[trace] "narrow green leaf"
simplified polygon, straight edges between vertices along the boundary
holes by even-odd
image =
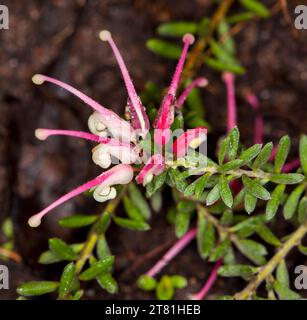
[[[218,273],[220,276],[227,277],[241,277],[246,280],[250,279],[253,275],[257,273],[257,268],[252,266],[246,265],[224,265],[219,268]]]
[[[304,176],[300,174],[296,173],[282,173],[278,174],[272,174],[270,178],[270,182],[271,181],[278,184],[296,184],[301,182],[304,180]]]
[[[157,283],[156,279],[147,275],[142,275],[138,278],[137,283],[138,287],[143,290],[146,291],[151,291],[155,289],[157,285]]]
[[[175,59],[179,59],[181,54],[181,48],[178,46],[171,43],[170,42],[158,39],[149,39],[146,43],[147,48],[156,54],[166,58]]]
[[[248,21],[254,18],[255,16],[256,15],[252,12],[247,11],[242,13],[233,15],[226,17],[226,21],[231,24],[236,24],[236,23]]]
[[[53,292],[59,287],[59,283],[58,282],[48,281],[31,281],[33,282],[28,282],[21,285],[17,288],[17,293],[22,296],[36,296],[45,294]]]
[[[234,56],[236,52],[235,42],[232,36],[231,37],[230,28],[228,23],[224,18],[219,24],[217,29],[219,37],[220,42],[222,43],[222,47],[231,55]]]
[[[198,24],[193,22],[185,22],[181,21],[179,22],[175,21],[177,22],[171,22],[160,24],[157,30],[158,34],[165,36],[180,37],[186,34],[186,33],[190,33],[194,34],[197,33],[198,29]]]
[[[170,276],[164,275],[156,287],[156,295],[159,300],[169,300],[173,298],[174,294],[174,290]]]
[[[186,233],[189,227],[190,223],[190,213],[186,211],[178,211],[175,218],[175,232],[177,237],[180,238]]]
[[[277,152],[275,157],[274,168],[275,173],[280,173],[283,166],[287,158],[290,148],[291,143],[290,139],[288,135],[286,135],[282,137],[279,142]]]
[[[286,220],[287,219],[291,219],[293,216],[296,210],[301,196],[305,189],[305,185],[303,184],[301,184],[294,189],[288,198],[284,206],[283,210],[283,214]]]
[[[204,217],[204,215],[200,212],[198,212],[197,233],[197,243],[198,251],[200,255],[203,259],[207,258],[210,254],[215,244],[215,230],[212,224],[207,222]]]
[[[108,272],[108,271],[112,266],[114,262],[114,256],[108,256],[108,257],[93,263],[88,269],[84,271],[80,274],[79,279],[83,281],[88,281],[93,279],[104,273]]]
[[[267,221],[273,219],[276,214],[277,211],[282,199],[285,189],[285,185],[281,184],[281,185],[276,186],[274,190],[271,195],[271,199],[267,202],[266,209],[266,217]]]
[[[276,292],[280,300],[298,300],[301,298],[299,294],[293,291],[286,286],[285,286],[281,283],[277,281],[275,281],[275,282],[273,285],[274,289]]]
[[[271,197],[269,192],[260,184],[255,180],[253,180],[249,178],[246,176],[242,176],[242,180],[244,185],[248,192],[257,198],[264,200],[269,200]]]
[[[277,268],[276,273],[276,277],[277,281],[286,287],[290,288],[289,287],[289,283],[290,285],[289,279],[289,275],[286,263],[284,259],[282,259]]]
[[[116,281],[112,276],[111,274],[107,273],[103,273],[97,277],[97,281],[100,286],[109,293],[112,294],[114,294],[118,292],[118,285]]]
[[[141,213],[145,220],[147,220],[149,219],[151,215],[151,211],[149,206],[147,202],[139,188],[133,183],[130,183],[128,186],[129,194],[129,198],[134,205],[139,211]]]
[[[230,131],[229,136],[229,143],[230,141],[229,151],[228,156],[229,154],[229,159],[232,160],[236,158],[238,150],[239,144],[239,142],[240,136],[239,131],[237,126]]]
[[[265,18],[269,17],[270,16],[270,12],[268,8],[259,1],[257,0],[240,0],[241,5],[245,7],[247,9],[253,12],[260,17]]]
[[[117,217],[113,217],[114,222],[118,225],[124,228],[131,229],[129,230],[145,231],[150,230],[150,226],[146,222],[133,220],[124,218]]]
[[[146,185],[146,189],[147,197],[149,197],[149,198],[155,193],[164,185],[167,176],[167,172],[166,170],[159,175],[154,177],[152,181]]]
[[[246,210],[248,214],[252,213],[255,209],[257,202],[257,198],[248,192],[245,193],[244,202],[245,210]]]
[[[151,206],[154,212],[159,213],[161,209],[162,208],[163,202],[162,192],[156,192],[151,198],[150,200]]]
[[[220,185],[218,184],[216,185],[215,185],[213,189],[209,192],[207,196],[206,201],[207,206],[209,206],[211,205],[220,199]]]
[[[222,241],[213,251],[210,256],[209,259],[210,262],[214,262],[223,257],[227,252],[230,246],[230,242],[227,238],[226,240]]]
[[[300,139],[299,150],[300,158],[300,162],[303,170],[306,176],[307,176],[307,135],[302,135]]]
[[[256,144],[246,150],[242,152],[239,158],[240,159],[242,160],[244,164],[246,164],[253,160],[260,152],[262,147],[262,144]]]
[[[102,235],[100,235],[97,242],[96,251],[97,255],[99,259],[100,260],[101,260],[109,256],[111,256],[111,252],[105,236],[103,233]]]
[[[252,166],[255,169],[261,168],[264,164],[266,164],[272,153],[273,148],[273,144],[274,143],[270,142],[263,147],[260,153],[259,153]]]
[[[75,275],[76,269],[75,264],[72,262],[68,264],[65,267],[61,276],[59,290],[59,297],[60,299],[64,299],[70,292],[74,283],[75,279]]]
[[[180,192],[184,192],[187,186],[187,182],[186,181],[181,174],[179,170],[171,168],[170,170],[169,168],[168,174],[170,179],[175,186]]]
[[[211,40],[210,43],[210,47],[213,53],[221,62],[232,65],[233,64],[238,65],[239,63],[229,51],[225,50],[225,48],[216,41],[215,40]]]
[[[171,278],[171,281],[174,288],[178,289],[182,289],[186,287],[187,287],[188,283],[187,279],[184,277],[180,275],[173,275],[169,278]]]
[[[240,239],[235,243],[240,252],[257,265],[263,265],[266,261],[264,257],[267,253],[267,251],[265,247],[259,243],[253,240],[247,239]]]
[[[236,169],[240,167],[244,164],[244,161],[240,159],[234,159],[224,164],[219,167],[219,171],[224,172],[225,172]]]
[[[62,240],[58,238],[52,238],[50,239],[49,240],[49,247],[50,249],[56,256],[62,260],[66,260],[71,261],[75,260],[77,257],[76,253],[75,253],[71,247]]]
[[[222,165],[224,161],[226,155],[229,151],[229,137],[227,137],[223,139],[220,145],[220,148],[218,154],[218,161],[219,165]]]
[[[221,198],[225,204],[227,206],[231,208],[233,204],[233,197],[232,192],[229,186],[229,184],[227,178],[223,175],[221,175],[219,183],[220,187],[220,194]]]
[[[134,204],[126,195],[123,199],[123,203],[125,211],[130,219],[132,220],[139,221],[144,221],[144,217],[137,207]]]
[[[299,204],[298,211],[298,220],[300,224],[302,224],[307,221],[307,198],[305,195],[301,200]]]
[[[204,59],[204,63],[211,68],[218,71],[229,71],[238,74],[243,74],[245,73],[245,69],[241,65],[233,63],[226,63],[220,60],[213,58],[207,57]]]
[[[78,228],[90,225],[94,223],[97,219],[97,216],[93,215],[71,215],[73,216],[68,216],[63,218],[59,220],[59,224],[63,227],[72,228]]]
[[[277,247],[281,245],[281,243],[279,240],[273,233],[265,224],[261,223],[256,226],[256,231],[259,236],[266,242]]]

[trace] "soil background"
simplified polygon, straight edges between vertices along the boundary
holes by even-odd
[[[37,263],[38,254],[47,249],[49,237],[60,237],[71,243],[82,241],[87,233],[82,231],[75,232],[60,227],[57,222],[59,218],[74,213],[90,214],[100,212],[102,207],[90,199],[80,196],[56,209],[45,221],[40,228],[32,229],[27,226],[27,219],[59,196],[98,174],[99,170],[91,161],[91,144],[73,139],[55,138],[42,142],[35,140],[34,130],[39,127],[85,130],[91,110],[71,95],[51,85],[38,86],[32,85],[31,78],[34,73],[48,74],[72,84],[106,106],[122,114],[126,99],[126,91],[117,65],[109,47],[98,39],[98,32],[103,29],[110,29],[122,53],[138,90],[142,90],[147,81],[153,81],[163,88],[169,84],[176,62],[158,57],[146,49],[145,43],[148,38],[155,36],[155,30],[160,22],[180,20],[198,20],[211,15],[216,7],[210,0],[136,0],[132,1],[100,0],[26,0],[2,0],[0,4],[6,4],[10,12],[10,29],[0,31],[0,224],[6,216],[11,216],[14,224],[15,250],[22,256],[22,262],[1,262],[10,268],[10,290],[1,290],[0,299],[16,299],[16,286],[27,280],[58,279],[62,266],[42,266]],[[237,79],[238,121],[244,143],[251,145],[253,133],[253,114],[242,97],[244,90],[251,89],[259,96],[265,124],[265,141],[276,141],[284,134],[289,134],[293,140],[290,159],[295,157],[300,133],[307,133],[307,31],[293,31],[293,14],[295,4],[307,4],[305,0],[289,2],[290,24],[274,1],[263,1],[275,9],[273,16],[267,20],[258,20],[246,23],[236,37],[239,58],[248,71]],[[91,282],[84,293],[86,299],[145,299],[154,297],[137,289],[135,283],[137,277],[148,269],[176,239],[172,227],[166,222],[165,215],[167,207],[166,202],[161,213],[153,215],[151,231],[145,233],[128,231],[112,226],[108,233],[109,243],[113,253],[117,256],[115,274],[120,286],[120,292],[112,297]],[[226,98],[225,89],[218,73],[205,68],[199,72],[211,81],[211,90],[204,92],[207,119],[214,129],[208,139],[211,153],[218,137],[226,132]],[[183,299],[200,288],[211,271],[212,265],[199,259],[194,242],[163,271],[167,274],[184,274],[190,281],[187,289],[178,291],[175,299]],[[207,297],[211,299],[218,295],[231,294],[244,287],[244,281],[219,279]],[[298,264],[307,264],[307,260],[293,253],[288,260],[290,269]],[[275,228],[277,233],[282,234],[291,231],[292,226],[281,219]],[[5,240],[0,234],[0,243]]]

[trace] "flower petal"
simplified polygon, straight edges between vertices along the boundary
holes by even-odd
[[[143,184],[144,186],[151,181],[154,175],[158,175],[162,173],[165,167],[164,157],[160,154],[156,154],[149,158],[149,159],[141,171],[136,178],[137,183],[139,184]]]

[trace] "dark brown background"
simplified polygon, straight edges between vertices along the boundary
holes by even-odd
[[[31,78],[34,73],[48,74],[72,84],[106,106],[122,113],[125,104],[126,94],[119,71],[109,47],[98,39],[98,32],[102,29],[110,29],[125,59],[138,90],[142,90],[146,81],[154,81],[162,87],[169,83],[175,63],[156,56],[145,48],[146,40],[155,35],[155,29],[160,22],[179,20],[198,20],[211,14],[215,7],[210,0],[152,0],[117,1],[97,0],[26,0],[2,0],[0,4],[6,4],[10,11],[10,30],[0,31],[0,223],[8,214],[13,218],[17,252],[22,255],[23,263],[6,262],[11,272],[11,290],[0,292],[0,299],[16,298],[15,287],[24,281],[32,279],[58,279],[60,268],[39,266],[36,262],[40,252],[46,249],[48,236],[59,236],[70,242],[82,241],[86,233],[80,232],[74,233],[58,226],[57,219],[71,213],[96,213],[100,207],[93,201],[84,197],[79,197],[55,210],[36,231],[27,226],[28,217],[48,204],[60,195],[97,174],[99,169],[91,162],[90,144],[74,139],[56,138],[43,142],[36,141],[33,134],[36,127],[43,127],[86,130],[89,109],[69,94],[49,85],[37,87],[32,84]],[[260,98],[265,124],[265,139],[275,141],[287,132],[293,139],[292,158],[296,154],[298,138],[301,132],[306,132],[307,118],[306,110],[307,90],[307,31],[293,32],[291,24],[287,23],[281,11],[275,10],[274,16],[266,21],[254,21],[246,24],[237,37],[239,57],[247,70],[246,75],[238,78],[238,120],[244,142],[248,144],[252,143],[253,123],[253,114],[242,98],[242,92],[247,88],[254,90]],[[145,294],[135,288],[135,279],[159,258],[159,254],[148,260],[145,254],[160,246],[161,250],[175,239],[173,228],[166,223],[163,211],[152,218],[152,230],[145,233],[126,231],[113,227],[108,232],[109,243],[117,258],[115,275],[122,289],[115,298],[145,298],[154,296]],[[199,73],[208,77],[212,85],[212,92],[204,94],[207,117],[214,129],[209,139],[209,149],[213,150],[217,137],[225,132],[226,103],[224,87],[217,73],[204,68]],[[185,298],[186,294],[197,291],[208,275],[212,266],[198,257],[195,246],[191,245],[165,269],[165,273],[178,273],[189,277],[189,287],[179,292],[175,298]],[[219,279],[208,298],[221,294],[231,294],[241,289],[244,283],[239,281]],[[90,299],[111,297],[95,286],[90,285],[85,296]],[[279,232],[283,233],[292,227],[281,224]],[[290,267],[297,264],[295,254],[290,261]],[[132,267],[135,260],[141,262],[138,268]],[[264,1],[272,7],[276,1]]]

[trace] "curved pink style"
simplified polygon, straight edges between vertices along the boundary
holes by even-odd
[[[163,100],[159,109],[158,114],[156,118],[154,123],[154,127],[156,130],[154,137],[155,141],[158,145],[165,145],[169,141],[170,137],[170,127],[174,120],[174,113],[175,97],[177,89],[180,79],[189,46],[194,42],[194,36],[190,34],[186,34],[183,38],[184,46],[170,85],[167,93]]]
[[[181,94],[177,100],[175,104],[176,108],[180,109],[183,105],[188,96],[194,88],[199,87],[203,87],[207,86],[208,82],[208,81],[206,78],[202,77],[198,78],[197,78],[190,83]]]
[[[128,122],[120,118],[117,114],[110,110],[104,107],[83,93],[76,89],[70,85],[58,80],[51,77],[39,74],[33,76],[32,80],[35,84],[40,85],[46,82],[52,83],[66,90],[79,98],[88,105],[95,110],[101,114],[104,118],[104,122],[108,128],[116,128],[119,134],[125,137],[133,137],[133,131]]]
[[[246,96],[246,100],[250,105],[253,109],[256,115],[255,114],[254,133],[254,143],[257,144],[262,144],[263,142],[263,138],[264,124],[263,119],[260,112],[260,108],[259,101],[256,95],[252,93],[250,93]]]
[[[132,180],[133,176],[133,170],[130,165],[120,164],[105,172],[99,176],[94,179],[87,182],[68,193],[64,195],[40,212],[32,216],[28,221],[29,225],[32,227],[37,227],[41,224],[41,219],[49,212],[53,209],[57,207],[70,199],[75,197],[80,194],[90,189],[99,185],[108,186],[118,184],[127,184]]]
[[[176,157],[182,157],[186,155],[189,147],[196,148],[204,141],[207,139],[207,128],[203,127],[196,127],[198,128],[188,130],[179,136],[174,142],[173,148],[173,152]]]
[[[124,61],[121,54],[118,49],[112,37],[110,32],[106,30],[102,30],[99,35],[101,40],[108,42],[113,52],[118,64],[122,74],[127,90],[129,98],[127,107],[131,115],[131,121],[133,128],[137,130],[139,133],[144,139],[149,129],[149,121],[144,107],[135,89],[132,81]]]
[[[136,178],[137,183],[145,185],[150,182],[153,177],[153,175],[158,175],[162,173],[165,167],[164,157],[160,154],[156,154],[149,158],[145,165]]]
[[[222,76],[222,78],[226,85],[227,93],[227,113],[228,111],[227,120],[227,129],[229,133],[237,124],[237,113],[236,109],[235,90],[235,77],[233,73],[229,72],[224,72]]]

